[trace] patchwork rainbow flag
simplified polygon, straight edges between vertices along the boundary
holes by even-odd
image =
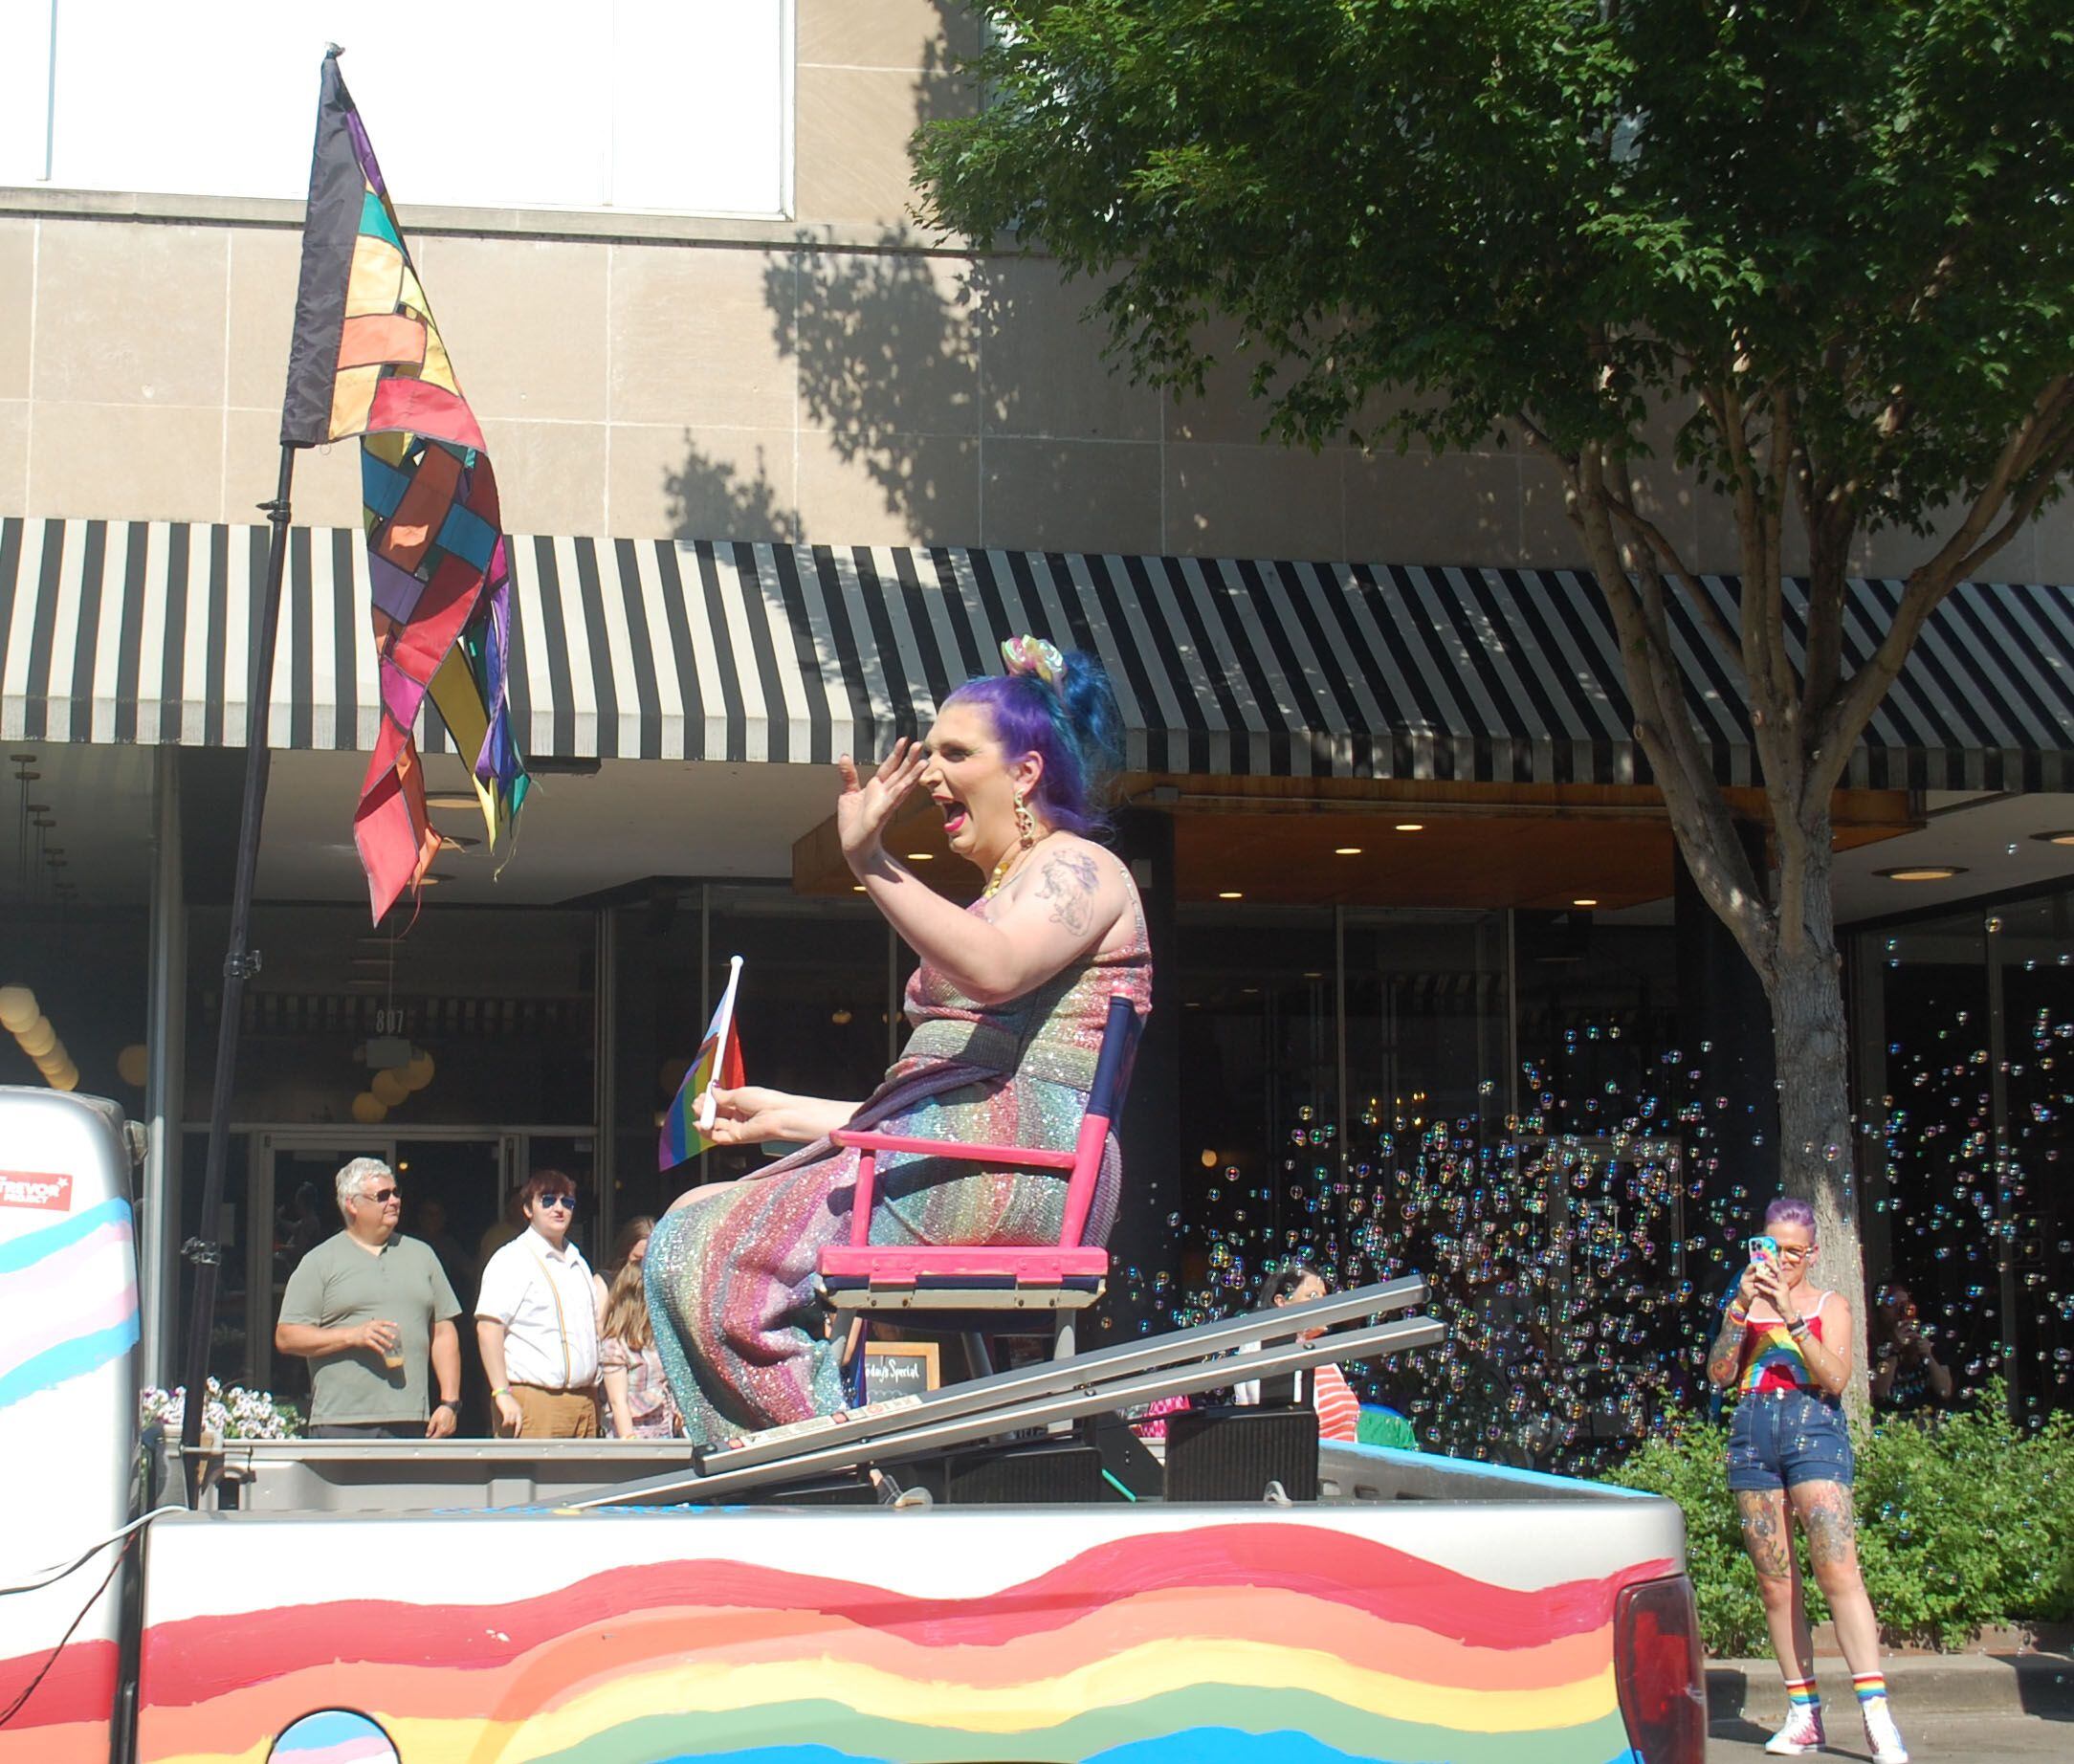
[[[428,818],[423,769],[411,732],[428,694],[470,767],[493,850],[512,832],[530,782],[512,732],[506,682],[511,627],[510,578],[496,481],[478,424],[462,393],[412,262],[364,127],[341,76],[335,47],[324,59],[282,430],[284,445],[309,446],[360,436],[366,536],[380,686],[381,726],[354,818],[354,832],[378,922],[407,887],[417,890],[442,842]]]
[[[667,1113],[658,1141],[659,1169],[667,1170],[709,1150],[714,1116],[710,1108],[701,1115],[694,1111],[697,1098],[715,1083],[726,1089],[743,1084],[743,1064],[735,1025],[735,1004],[743,959],[739,955],[731,958],[728,981],[699,1050]]]

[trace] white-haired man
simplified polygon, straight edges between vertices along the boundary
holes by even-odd
[[[276,1350],[309,1359],[313,1394],[309,1431],[311,1438],[443,1438],[454,1433],[462,1377],[456,1318],[461,1309],[437,1258],[426,1244],[397,1232],[400,1202],[395,1176],[382,1159],[357,1157],[337,1172],[336,1195],[346,1227],[306,1253],[289,1278],[275,1336]],[[440,1396],[429,1405],[428,1362]]]

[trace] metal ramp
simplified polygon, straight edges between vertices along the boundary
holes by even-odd
[[[1445,1326],[1422,1315],[1394,1315],[1422,1304],[1428,1294],[1424,1278],[1416,1275],[1335,1294],[1305,1305],[1275,1308],[1075,1356],[1019,1368],[921,1396],[904,1398],[751,1434],[727,1446],[695,1451],[689,1468],[585,1492],[558,1504],[573,1510],[705,1503],[870,1466],[889,1466],[1001,1436],[1026,1433],[1163,1398],[1301,1371],[1328,1361],[1362,1360],[1444,1340]],[[1390,1316],[1309,1342],[1297,1339],[1304,1330]]]

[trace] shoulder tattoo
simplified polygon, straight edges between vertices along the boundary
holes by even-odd
[[[1092,899],[1097,886],[1097,870],[1093,858],[1085,852],[1066,851],[1047,859],[1039,875],[1037,897],[1050,902],[1050,919],[1076,934],[1086,932],[1092,919]]]

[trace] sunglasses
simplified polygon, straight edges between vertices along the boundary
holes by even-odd
[[[364,1192],[359,1198],[380,1204],[385,1204],[398,1198],[399,1190],[393,1187],[384,1189]]]
[[[568,1194],[541,1195],[536,1202],[539,1207],[573,1211],[576,1197]]]

